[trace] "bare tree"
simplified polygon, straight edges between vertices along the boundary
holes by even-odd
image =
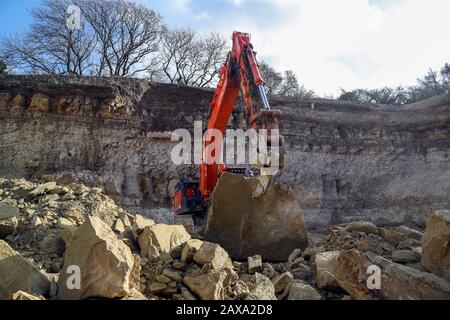
[[[291,70],[286,70],[284,74],[283,80],[279,94],[286,96],[301,98],[310,98],[315,96],[315,91],[305,88],[305,86],[299,84],[296,74]]]
[[[1,44],[1,58],[10,66],[22,72],[58,74],[90,74],[118,76],[132,76],[143,74],[154,76],[157,70],[157,57],[159,37],[163,26],[161,17],[153,11],[135,3],[123,0],[43,0],[40,6],[32,11],[33,22],[30,31],[22,35],[17,35],[4,38]],[[81,28],[70,28],[67,23],[68,14],[67,10],[73,3],[81,9]]]
[[[342,90],[339,100],[345,100],[366,103],[377,103],[398,105],[415,102],[429,98],[433,96],[442,94],[446,92],[450,89],[450,66],[447,62],[439,72],[429,69],[426,75],[421,78],[418,78],[416,85],[409,86],[405,87],[401,86],[393,88],[389,87],[386,87],[374,89],[355,89],[351,91]]]
[[[275,69],[265,62],[261,61],[260,63],[259,61],[259,67],[263,78],[265,82],[265,87],[267,94],[278,94],[281,87],[283,81],[283,77],[281,73],[275,71]]]
[[[4,62],[0,60],[0,75],[5,74],[6,74],[7,67],[5,63]]]
[[[47,53],[42,51],[39,47],[29,42],[26,35],[23,36],[15,34],[3,39],[1,43],[1,58],[10,66],[13,71],[15,70],[33,74],[45,73],[48,74],[58,74],[57,64],[52,61]]]
[[[265,84],[266,91],[268,94],[285,96],[301,98],[312,97],[315,95],[314,91],[306,89],[303,85],[299,85],[298,80],[296,74],[292,70],[288,70],[283,73],[278,72],[272,67],[262,60],[259,65]]]
[[[294,72],[290,70],[286,70],[284,74],[280,88],[279,92],[277,92],[281,95],[288,96],[298,96],[300,92],[300,87],[296,76]]]
[[[81,28],[75,29],[70,29],[67,25],[67,9],[71,2],[67,0],[43,0],[40,7],[33,9],[31,13],[34,21],[31,25],[31,30],[23,35],[14,35],[2,40],[2,58],[13,68],[34,73],[67,74],[73,74],[82,75],[93,67],[92,53],[95,46],[95,39],[93,34],[85,23],[81,23]]]
[[[149,73],[153,76],[157,63],[157,53],[159,49],[159,41],[161,32],[163,25],[161,16],[153,11],[141,5],[135,3],[122,0],[110,0],[106,1],[96,0],[78,0],[74,2],[79,5],[85,17],[94,30],[98,44],[98,52],[99,56],[98,73],[100,75],[107,74],[113,76],[133,76],[143,73]]]
[[[440,81],[438,72],[435,71],[430,68],[427,73],[424,77],[423,79],[418,79],[418,84],[423,87],[430,91],[432,94],[436,95],[442,92],[442,85]]]
[[[376,89],[366,90],[368,89],[356,89],[351,91],[347,91],[343,90],[339,98],[340,100],[344,100],[365,103],[392,104],[403,104],[408,102],[409,96],[408,90],[401,86],[396,88],[384,87]]]
[[[298,93],[297,92],[296,97],[301,98],[311,98],[316,97],[316,93],[313,90],[305,88],[305,86],[304,85],[300,85]]]
[[[443,86],[446,90],[450,90],[450,64],[448,63],[444,63],[446,64],[442,67],[440,72],[441,76],[441,81]]]
[[[198,36],[194,30],[181,28],[172,30],[166,29],[163,34],[163,44],[161,50],[161,68],[169,82],[178,84],[204,87],[210,85],[218,74],[221,66],[226,58],[227,51],[226,40],[220,34],[214,33],[201,37]]]

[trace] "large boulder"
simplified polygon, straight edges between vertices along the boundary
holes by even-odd
[[[328,267],[329,271],[336,280],[340,287],[346,291],[355,299],[362,300],[377,299],[400,300],[450,299],[450,283],[443,279],[431,273],[423,272],[413,268],[398,264],[369,252],[365,254],[353,249],[342,251],[328,262]],[[377,266],[380,270],[380,288],[369,288],[367,278],[377,275],[369,267]]]
[[[90,217],[68,238],[64,238],[66,242],[66,250],[65,254],[64,265],[60,273],[58,284],[58,299],[71,300],[83,299],[93,297],[112,298],[123,297],[129,294],[131,285],[130,278],[133,269],[134,259],[130,249],[124,242],[119,239],[109,226],[97,217]],[[73,269],[74,266],[78,267],[80,272],[80,288],[68,286],[76,275],[77,271]]]
[[[366,221],[353,221],[351,222],[345,226],[344,230],[348,232],[356,231],[359,232],[363,232],[367,234],[376,234],[376,236],[379,232],[378,229],[373,223]]]
[[[201,266],[205,265],[206,263],[210,264],[212,270],[215,271],[220,270],[224,268],[233,268],[232,262],[228,254],[220,245],[208,242],[203,242],[199,248],[196,251],[193,257],[194,261]]]
[[[18,226],[18,221],[16,217],[13,217],[11,218],[0,220],[0,239],[4,239],[5,238],[9,235],[11,235],[15,233]]]
[[[328,265],[332,259],[339,255],[339,251],[326,251],[328,252],[317,253],[315,256],[313,272],[317,283],[317,287],[321,289],[324,288],[331,288],[338,287],[338,284],[333,274],[329,271]]]
[[[423,235],[423,232],[420,231],[404,225],[402,225],[397,227],[394,229],[402,234],[404,239],[413,239],[418,240],[420,241]]]
[[[5,200],[0,201],[0,239],[2,239],[9,235],[13,234],[16,231],[18,224],[17,216],[19,215],[19,208],[16,206],[15,201]]]
[[[170,253],[172,249],[182,245],[191,238],[191,237],[182,225],[176,225],[156,224],[147,226],[146,226],[139,236],[138,240],[141,251],[141,256],[151,260],[159,257],[161,253]]]
[[[399,231],[393,230],[394,229],[382,228],[378,228],[379,233],[385,242],[386,241],[394,246],[397,246],[401,241],[405,240],[405,235]]]
[[[202,246],[203,242],[203,241],[196,239],[189,239],[184,245],[182,249],[181,256],[180,258],[182,262],[187,263],[193,262],[192,261],[194,256],[197,250]]]
[[[264,183],[266,178],[247,177],[237,174],[226,173],[221,176],[212,195],[205,231],[205,239],[223,246],[233,258],[245,259],[250,256],[259,255],[265,260],[286,261],[292,251],[296,248],[306,248],[308,243],[307,233],[302,214],[294,195],[290,187],[272,181],[267,188]]]
[[[307,284],[301,283],[292,283],[290,286],[288,295],[287,300],[321,300],[321,295],[311,286]]]
[[[245,299],[248,300],[276,300],[275,289],[272,283],[269,278],[260,273],[256,273],[248,277],[245,282],[249,289],[249,293]]]
[[[138,214],[136,214],[132,225],[132,232],[135,240],[138,241],[139,236],[145,228],[145,227],[154,225],[156,223],[151,219]]]
[[[254,274],[257,272],[262,272],[262,261],[261,256],[257,255],[256,255],[252,257],[248,257],[248,273],[250,274]]]
[[[440,210],[433,213],[430,217],[427,223],[426,231],[422,239],[422,257],[421,264],[430,271],[450,281],[450,210]]]
[[[397,250],[392,253],[392,261],[395,262],[403,264],[408,263],[415,263],[420,261],[421,259],[421,255],[411,250]]]
[[[225,300],[225,285],[227,281],[229,274],[226,270],[221,270],[219,271],[213,272],[205,274],[201,274],[189,276],[186,276],[183,280],[184,284],[202,300]]]
[[[16,206],[15,201],[9,200],[2,200],[4,201],[0,201],[0,220],[8,219],[14,217],[18,216],[20,211],[18,207]]]
[[[285,272],[280,274],[275,277],[271,280],[274,287],[275,293],[277,293],[277,294],[284,291],[285,289],[293,280],[294,279],[292,274],[288,271]]]
[[[37,187],[30,192],[30,196],[35,197],[48,193],[55,189],[57,187],[56,182],[47,182],[49,183],[42,184]]]
[[[48,295],[50,288],[50,282],[48,278],[29,262],[13,249],[4,241],[0,239],[0,300],[10,299],[14,293],[20,290],[34,294]]]

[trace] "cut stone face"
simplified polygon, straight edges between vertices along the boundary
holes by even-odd
[[[236,174],[226,173],[221,176],[213,193],[205,231],[205,239],[223,246],[233,258],[246,258],[250,256],[259,255],[265,260],[271,260],[286,261],[291,253],[296,248],[306,248],[308,243],[307,233],[302,214],[292,191],[288,186],[273,182],[268,187],[264,187],[264,178],[248,177]]]

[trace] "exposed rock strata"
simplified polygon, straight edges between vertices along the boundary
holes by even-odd
[[[194,119],[206,122],[212,90],[149,83],[143,80],[29,76],[2,76],[0,82],[0,175],[41,176],[61,182],[80,181],[90,186],[97,186],[129,209],[139,211],[143,208],[159,222],[170,222],[169,210],[155,209],[168,206],[180,171],[197,174],[195,167],[175,167],[170,160],[170,151],[174,143],[169,140],[168,132],[178,128],[192,129]],[[345,222],[356,219],[370,220],[379,226],[395,224],[424,225],[430,212],[450,207],[450,151],[450,96],[440,96],[417,104],[402,106],[361,105],[346,102],[319,99],[298,101],[271,96],[271,104],[283,112],[281,126],[288,151],[285,173],[279,178],[291,185],[310,228]],[[236,108],[229,125],[242,128],[245,124],[243,108]]]

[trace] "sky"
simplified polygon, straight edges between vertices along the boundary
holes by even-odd
[[[230,37],[233,30],[252,33],[252,40],[259,60],[264,60],[280,71],[289,69],[294,71],[302,84],[322,95],[339,95],[340,89],[371,88],[386,86],[411,85],[430,68],[439,69],[446,62],[450,62],[450,18],[450,1],[446,0],[134,0],[160,13],[169,27],[190,27],[201,32],[219,32]],[[38,4],[39,0],[0,0],[0,34],[6,34],[25,31],[30,22],[29,9]]]

